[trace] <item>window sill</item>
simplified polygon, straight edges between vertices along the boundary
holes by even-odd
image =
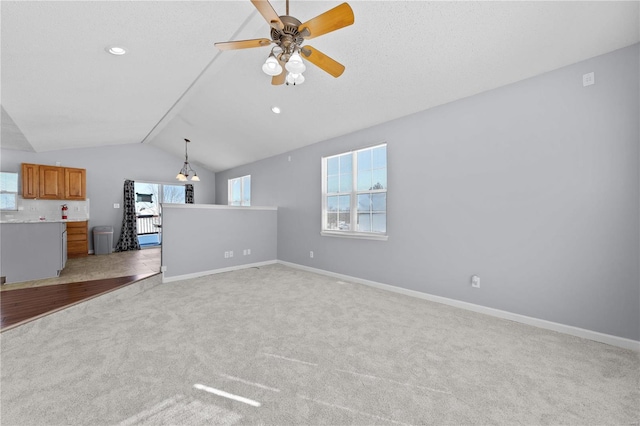
[[[382,241],[388,241],[388,235],[384,234],[355,233],[349,233],[337,231],[321,231],[321,236],[334,237],[342,238],[359,239],[373,240]]]

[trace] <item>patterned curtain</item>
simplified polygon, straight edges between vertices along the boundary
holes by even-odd
[[[188,204],[193,204],[194,202],[194,189],[193,184],[185,184],[185,203]]]
[[[122,226],[120,237],[115,250],[117,252],[136,250],[140,250],[141,248],[137,236],[137,231],[135,205],[135,198],[134,181],[130,180],[125,180],[124,185],[124,206]]]

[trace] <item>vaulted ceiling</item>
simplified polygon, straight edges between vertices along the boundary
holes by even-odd
[[[520,2],[350,1],[356,24],[308,41],[311,45],[345,65],[346,71],[337,79],[308,63],[303,86],[272,86],[261,68],[269,53],[269,47],[222,52],[214,47],[214,42],[269,37],[269,26],[248,0],[225,1],[1,1],[2,148],[42,151],[116,144],[148,143],[181,157],[184,152],[183,138],[190,138],[189,159],[216,172],[267,157],[508,84],[639,42],[639,2]],[[303,22],[339,4],[331,1],[291,0],[289,13]],[[113,57],[104,50],[113,45],[126,47],[127,55]],[[280,16],[285,14],[285,1],[271,2]],[[279,116],[270,112],[273,105],[283,109]]]

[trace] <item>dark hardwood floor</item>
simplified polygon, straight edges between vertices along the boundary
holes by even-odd
[[[161,249],[159,247],[150,249],[113,253],[106,255],[93,255],[84,257],[69,259],[59,277],[3,285],[0,289],[0,332],[7,330],[29,321],[73,305],[107,292],[113,291],[159,273],[161,260]]]
[[[155,272],[121,277],[46,286],[11,290],[0,292],[0,332],[16,325],[59,310],[84,300],[131,284],[139,280],[155,275]]]

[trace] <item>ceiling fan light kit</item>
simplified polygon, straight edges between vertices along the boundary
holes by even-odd
[[[289,0],[286,1],[286,15],[278,16],[268,0],[250,0],[256,9],[260,12],[271,28],[270,32],[271,40],[265,38],[214,43],[221,50],[232,50],[267,46],[271,44],[275,44],[269,56],[262,67],[263,72],[272,77],[272,85],[300,85],[306,80],[302,74],[306,69],[302,57],[336,78],[340,76],[346,70],[344,66],[316,49],[307,45],[303,46],[304,41],[345,27],[354,23],[354,17],[352,9],[346,2],[303,23],[297,19],[289,15]]]

